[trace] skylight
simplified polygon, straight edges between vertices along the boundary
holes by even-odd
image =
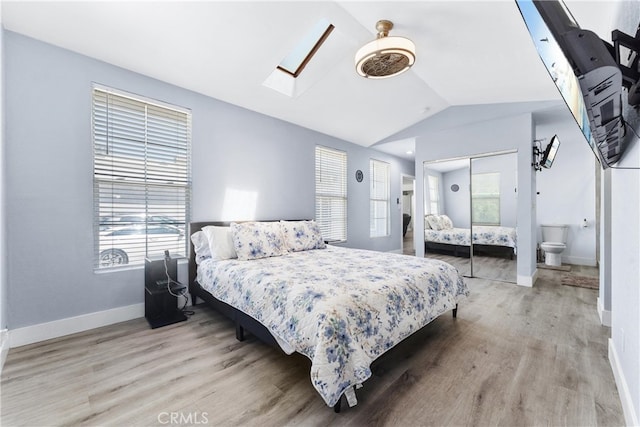
[[[289,54],[281,62],[276,68],[289,74],[295,78],[299,76],[303,69],[330,34],[334,27],[329,21],[323,18],[305,35]]]

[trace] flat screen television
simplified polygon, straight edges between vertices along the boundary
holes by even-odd
[[[624,122],[622,118],[622,73],[606,44],[595,33],[580,28],[575,20],[561,0],[515,0],[540,57],[547,70],[587,141],[603,168],[609,167],[620,159],[626,147],[624,136]]]
[[[560,141],[556,134],[554,135],[544,151],[540,164],[544,168],[550,169],[555,159],[556,154],[560,145]]]

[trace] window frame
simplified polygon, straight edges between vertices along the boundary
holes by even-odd
[[[472,225],[487,226],[499,226],[501,223],[501,190],[500,183],[501,179],[500,172],[488,172],[482,173],[473,174],[471,178],[471,202],[472,206],[471,213],[471,217]],[[496,188],[495,186],[496,192],[488,193],[477,193],[476,189],[478,185],[477,182],[474,186],[474,178],[479,176],[496,176],[497,178],[495,182]],[[496,218],[497,216],[497,221],[480,221],[476,219],[478,214],[476,210],[480,203],[486,206],[486,202],[494,201],[492,211]]]
[[[390,236],[390,188],[391,168],[390,163],[371,158],[369,167],[370,171],[370,183],[369,187],[370,191],[370,238],[386,237]],[[383,209],[379,210],[379,205],[383,205]],[[378,224],[383,224],[382,228],[378,228]],[[378,213],[382,213],[381,217]],[[380,222],[384,219],[384,223]]]
[[[93,224],[94,248],[93,265],[95,271],[105,271],[116,268],[143,266],[145,258],[162,256],[165,249],[170,251],[172,257],[182,258],[187,256],[189,247],[187,235],[191,205],[191,110],[95,83],[91,87],[91,133],[93,152]],[[109,252],[113,256],[118,250],[126,255],[119,260],[128,262],[116,264],[107,262]],[[158,230],[164,226],[162,233],[148,232]],[[173,229],[176,233],[167,233],[167,228]]]
[[[429,174],[427,177],[427,182],[429,193],[429,212],[426,214],[432,214],[436,215],[440,213],[440,179],[437,175],[433,175]],[[435,186],[432,186],[432,178],[435,183]]]
[[[315,219],[319,226],[325,241],[332,243],[343,243],[347,241],[348,199],[347,194],[347,178],[348,156],[346,151],[319,145],[315,145]]]

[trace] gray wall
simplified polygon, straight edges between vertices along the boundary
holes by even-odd
[[[8,294],[6,243],[6,202],[5,189],[6,181],[5,176],[6,172],[5,147],[5,119],[4,96],[4,32],[2,28],[1,6],[0,9],[0,330],[7,329],[7,294]]]
[[[630,145],[624,157],[616,166],[635,168],[630,170],[612,169],[610,173],[611,183],[611,300],[612,329],[609,355],[615,354],[617,361],[612,360],[612,365],[619,369],[617,383],[628,425],[640,423],[640,188],[640,142],[633,132],[627,131]],[[617,29],[634,35],[640,18],[640,2],[636,1],[617,2],[606,3],[606,7],[615,11],[615,18],[605,34],[598,34],[604,39],[610,39],[610,30]],[[635,129],[635,134],[640,133],[640,118],[637,111],[626,104],[623,113],[626,121]]]
[[[465,168],[451,171],[443,173],[443,189],[444,211],[451,219],[455,227],[460,228],[470,228],[471,224],[470,217],[469,167]],[[458,192],[453,192],[450,186],[454,184],[458,184],[459,188]]]
[[[537,214],[538,224],[567,224],[569,228],[567,240],[567,247],[562,254],[563,263],[595,266],[596,262],[595,167],[596,160],[584,137],[566,108],[559,115],[559,120],[549,123],[536,124],[536,139],[547,138],[542,144],[544,148],[554,134],[558,134],[561,144],[551,169],[544,169],[537,173]],[[542,242],[541,230],[538,226],[537,241]],[[583,228],[581,224],[587,218],[588,228]]]
[[[235,206],[224,206],[227,189],[256,192],[255,219],[314,218],[314,151],[316,143],[341,149],[348,152],[348,246],[388,251],[400,249],[401,217],[400,207],[395,202],[401,195],[401,174],[414,175],[412,163],[237,107],[10,32],[5,32],[5,98],[11,109],[6,112],[6,175],[8,270],[8,324],[12,329],[143,302],[143,268],[97,273],[93,271],[93,209],[91,119],[91,86],[93,82],[192,109],[193,118],[192,140],[193,220],[221,219],[225,212],[234,212]],[[369,239],[369,161],[373,157],[391,163],[392,236]],[[365,172],[365,180],[358,184],[353,176],[358,168]],[[179,278],[186,281],[186,265],[180,265]]]

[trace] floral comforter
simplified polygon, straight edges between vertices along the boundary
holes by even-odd
[[[371,376],[370,364],[379,356],[444,312],[452,309],[470,291],[454,267],[442,261],[419,258],[403,255],[328,246],[328,248],[291,253],[282,256],[245,261],[235,259],[219,261],[205,260],[199,266],[199,284],[217,298],[239,309],[262,323],[271,333],[286,353],[298,352],[304,354],[312,361],[311,378],[313,385],[329,407],[335,405],[345,390],[363,382]]]
[[[517,245],[516,229],[511,227],[489,226],[473,226],[473,243],[478,244],[511,247],[515,249]],[[439,230],[425,229],[425,240],[428,242],[443,243],[464,246],[469,246],[469,229],[457,228]]]

